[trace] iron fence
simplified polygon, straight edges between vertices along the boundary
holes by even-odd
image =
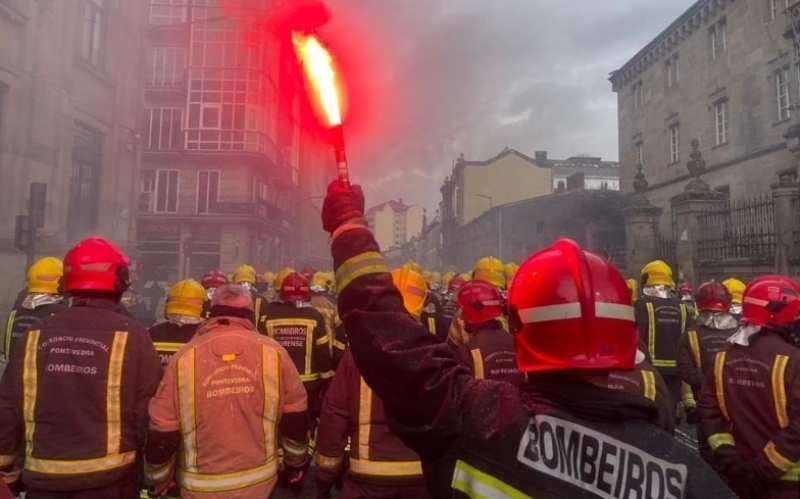
[[[716,261],[733,259],[769,260],[774,258],[776,243],[775,218],[774,202],[771,196],[765,195],[735,201],[723,206],[710,209],[701,213],[698,217],[698,260],[703,261]]]
[[[656,245],[657,259],[661,260],[668,264],[675,272],[677,269],[677,244],[674,238],[665,237],[660,233],[656,235]]]
[[[626,267],[626,257],[627,253],[626,244],[626,237],[624,230],[603,231],[596,233],[594,237],[594,245],[596,252],[618,268],[624,270]]]

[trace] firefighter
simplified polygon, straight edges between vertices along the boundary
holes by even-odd
[[[642,270],[641,283],[642,295],[634,305],[638,330],[647,348],[647,352],[652,361],[653,366],[660,372],[670,392],[672,401],[676,404],[673,416],[678,417],[677,405],[681,400],[681,379],[677,372],[677,353],[679,340],[685,331],[689,318],[688,309],[673,296],[672,291],[675,287],[671,268],[662,261],[658,260],[648,263]]]
[[[391,275],[393,283],[402,296],[405,310],[414,317],[416,321],[424,325],[423,316],[429,293],[426,283],[422,275],[411,267],[401,267],[392,271]]]
[[[449,286],[450,281],[455,277],[455,273],[451,271],[443,274],[440,283],[441,283],[440,288],[444,298],[444,296],[446,293]]]
[[[331,234],[332,252],[339,282],[339,309],[350,339],[350,351],[364,380],[382,401],[395,433],[420,456],[431,497],[638,497],[729,498],[734,497],[712,470],[691,450],[648,422],[658,417],[655,403],[644,398],[607,389],[609,370],[633,370],[637,339],[631,300],[623,278],[611,264],[564,239],[523,262],[509,290],[518,366],[534,379],[521,386],[472,378],[449,347],[433,337],[407,313],[364,217],[364,197],[359,187],[332,182],[322,209],[323,228]]]
[[[754,279],[746,288],[743,295],[742,325],[729,340],[731,345],[715,355],[700,396],[700,421],[718,467],[728,479],[732,489],[743,499],[759,498],[780,499],[797,498],[800,474],[800,395],[800,350],[794,347],[800,309],[800,284],[783,276],[769,275]]]
[[[199,325],[203,322],[202,314],[208,300],[206,293],[201,284],[191,279],[177,282],[170,290],[165,307],[165,314],[166,320],[154,326],[149,329],[151,338],[160,357],[162,368],[165,368],[174,354],[193,338]]]
[[[244,264],[237,267],[234,272],[232,279],[232,283],[241,286],[250,291],[255,300],[257,293],[255,287],[257,279],[257,273],[254,267]]]
[[[267,271],[262,274],[262,279],[264,283],[266,289],[258,293],[269,302],[275,301],[276,296],[275,287],[275,273]]]
[[[121,312],[137,320],[143,326],[147,328],[153,325],[157,321],[155,312],[149,308],[147,302],[136,290],[130,288],[124,292],[120,301],[120,305],[124,310]],[[152,301],[157,303],[157,300]]]
[[[471,276],[471,280],[481,280],[489,283],[497,288],[500,292],[501,296],[505,293],[506,281],[504,265],[500,260],[494,257],[483,257],[477,261]],[[469,334],[465,330],[460,308],[456,313],[448,331],[448,343],[455,349],[469,341]]]
[[[638,298],[638,281],[635,279],[626,279],[626,283],[631,295],[631,300],[634,304]]]
[[[310,289],[308,281],[298,273],[292,272],[282,279],[279,300],[267,305],[264,313],[265,319],[263,329],[258,331],[268,336],[284,347],[297,368],[308,394],[308,407],[312,428],[315,428],[320,409],[322,398],[333,375],[329,338],[325,329],[325,320],[321,314],[310,305]]]
[[[34,263],[29,269],[27,275],[27,295],[12,310],[7,320],[3,345],[3,368],[7,364],[10,354],[18,340],[23,337],[26,332],[43,318],[63,310],[69,306],[63,295],[62,283],[63,271],[63,262],[55,257],[45,257]]]
[[[207,319],[210,314],[209,305],[212,298],[216,290],[220,287],[228,284],[228,280],[224,273],[217,269],[208,272],[202,277],[201,284],[206,292],[207,300],[204,305],[202,317]]]
[[[183,498],[268,498],[276,484],[278,476],[292,484],[300,483],[308,466],[308,419],[306,394],[296,369],[286,351],[272,339],[256,334],[252,322],[253,304],[249,291],[239,286],[230,285],[219,288],[212,299],[211,317],[198,328],[197,335],[170,361],[155,397],[150,405],[150,425],[145,452],[145,473],[153,496],[159,497],[177,481]],[[283,462],[278,466],[278,447],[283,449]]]
[[[436,318],[436,325],[437,337],[451,345],[455,350],[459,347],[448,338],[449,331],[454,320],[460,308],[457,301],[457,295],[460,288],[466,281],[459,275],[455,275],[449,282]]]
[[[314,276],[318,271],[315,267],[311,265],[306,265],[299,273],[299,274],[306,278],[307,282],[308,280],[310,283]]]
[[[740,320],[742,312],[742,296],[746,286],[743,282],[735,278],[729,278],[722,283],[729,291],[732,296],[732,300],[730,312],[736,320]]]
[[[506,279],[507,287],[511,282],[519,267],[516,263],[507,263],[504,267],[504,272]]]
[[[426,296],[422,314],[420,319],[429,331],[431,333],[439,337],[447,333],[444,332],[440,332],[438,328],[438,324],[436,320],[440,313],[441,307],[441,301],[433,289],[431,282],[423,280],[426,290]]]
[[[64,289],[73,299],[71,307],[41,320],[16,347],[0,385],[0,470],[11,485],[26,484],[28,499],[65,497],[129,499],[139,497],[137,451],[143,444],[147,418],[147,405],[154,394],[161,375],[159,358],[146,330],[140,324],[119,312],[118,304],[129,283],[129,260],[117,247],[103,239],[91,236],[70,249],[64,260]],[[12,469],[16,463],[24,463],[20,477]]]
[[[335,371],[346,349],[346,339],[342,323],[337,310],[336,305],[330,296],[330,285],[327,276],[321,272],[316,272],[313,277],[310,283],[310,289],[311,295],[310,302],[311,306],[321,314],[325,321],[325,327],[328,338],[328,344],[332,361],[332,367]]]
[[[680,302],[686,306],[689,313],[690,318],[692,319],[696,318],[697,312],[696,303],[694,294],[694,290],[691,284],[687,282],[682,282],[678,287],[678,294]]]
[[[483,280],[474,280],[460,288],[457,298],[458,303],[461,308],[466,331],[471,338],[459,348],[458,355],[464,365],[468,367],[475,378],[509,382],[516,385],[523,383],[527,378],[517,368],[512,335],[507,332],[502,298],[495,287]]]

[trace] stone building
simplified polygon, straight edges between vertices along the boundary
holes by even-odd
[[[406,205],[400,200],[391,200],[372,207],[367,210],[365,215],[370,229],[373,233],[381,249],[399,248],[412,239],[419,237],[425,224],[425,209],[418,205]]]
[[[16,215],[27,215],[29,186],[33,182],[46,183],[47,195],[44,224],[38,231],[36,256],[53,255],[61,257],[69,246],[84,236],[98,234],[112,239],[133,254],[135,234],[134,215],[137,198],[134,188],[141,140],[137,127],[141,106],[141,73],[144,67],[140,42],[146,22],[146,3],[126,0],[90,0],[44,1],[5,0],[0,3],[0,183],[4,191],[0,199],[0,268],[6,284],[0,291],[0,307],[6,309],[24,281],[26,256],[13,248]]]
[[[619,163],[611,161],[602,161],[602,158],[589,155],[574,156],[563,160],[547,159],[547,151],[536,151],[536,161],[553,169],[553,190],[563,190],[567,188],[567,179],[576,174],[583,176],[583,188],[591,190],[603,189],[612,190],[619,190]]]
[[[734,200],[752,193],[767,193],[779,174],[788,172],[793,176],[797,163],[793,143],[800,112],[794,108],[800,98],[798,51],[785,9],[789,2],[785,0],[699,0],[620,68],[612,73],[610,80],[618,98],[619,153],[622,191],[631,192],[637,164],[641,164],[649,184],[647,196],[656,207],[664,210],[659,222],[661,232],[678,238],[681,234],[673,233],[674,214],[671,200],[682,193],[690,176],[686,168],[693,140],[699,141],[698,149],[707,164],[703,178],[713,189]]]

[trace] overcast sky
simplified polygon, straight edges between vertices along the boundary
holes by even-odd
[[[451,170],[453,161],[462,151],[467,159],[486,160],[507,146],[532,156],[535,150],[547,150],[551,157],[563,158],[580,153],[591,153],[612,161],[618,159],[616,97],[608,80],[609,73],[618,68],[690,6],[693,0],[329,0],[334,19],[326,28],[343,60],[351,101],[346,127],[353,180],[364,185],[368,206],[398,198],[427,207],[431,219],[440,201],[439,187]]]

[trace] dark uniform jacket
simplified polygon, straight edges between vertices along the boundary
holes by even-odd
[[[742,461],[751,463],[760,476],[772,482],[775,489],[798,490],[800,475],[800,405],[800,350],[792,346],[776,332],[763,330],[749,338],[749,346],[732,345],[715,356],[713,368],[709,370],[707,381],[703,386],[698,407],[701,425],[715,454],[735,449]]]
[[[634,304],[636,321],[640,336],[646,347],[655,368],[665,376],[677,374],[678,345],[681,337],[685,330],[689,319],[687,307],[674,298],[662,298],[643,295]]]
[[[190,324],[182,325],[168,320],[151,327],[149,331],[152,340],[160,358],[162,368],[166,368],[173,355],[191,340],[195,335],[200,324]]]
[[[470,339],[466,344],[459,347],[458,356],[461,361],[472,373],[475,378],[509,382],[516,385],[522,384],[526,380],[526,376],[517,369],[516,358],[512,336],[507,332],[499,322],[492,321],[472,331]]]
[[[19,454],[24,453],[23,482],[30,488],[39,490],[68,491],[98,488],[135,475],[137,451],[142,445],[147,426],[147,408],[161,377],[159,359],[146,329],[133,320],[118,313],[116,302],[99,299],[76,299],[70,308],[44,319],[17,344],[0,385],[0,464],[8,471]]]
[[[530,497],[542,498],[653,497],[659,487],[665,498],[727,498],[734,497],[712,470],[693,452],[653,425],[657,417],[657,406],[644,398],[571,380],[568,376],[540,377],[520,387],[506,383],[476,379],[459,363],[452,349],[431,335],[405,312],[402,297],[395,287],[372,234],[367,229],[352,229],[338,236],[331,247],[340,282],[350,282],[339,290],[339,310],[351,340],[351,353],[365,381],[383,401],[392,428],[408,447],[420,454],[429,491],[432,497]]]
[[[713,369],[714,357],[728,346],[727,340],[736,332],[735,319],[729,315],[729,325],[734,327],[727,329],[720,329],[704,326],[699,324],[688,330],[680,339],[678,354],[678,372],[682,380],[691,387],[695,400],[699,399],[701,388],[706,378],[708,371]]]
[[[329,348],[332,359],[332,368],[335,370],[339,364],[347,347],[347,342],[342,322],[338,314],[337,307],[333,299],[328,294],[322,293],[312,293],[310,302],[311,306],[321,314],[325,320],[326,329],[329,339]]]
[[[438,311],[435,319],[436,321],[436,330],[437,336],[443,341],[447,341],[448,335],[453,319],[460,307],[454,300],[446,298],[442,300],[442,304]]]
[[[324,398],[317,436],[316,457],[318,487],[329,490],[341,471],[344,454],[349,438],[350,442],[349,476],[364,487],[375,487],[420,485],[423,495],[407,496],[411,499],[421,499],[425,497],[423,476],[419,456],[405,445],[389,428],[381,401],[365,383],[348,351],[345,355]],[[378,492],[369,496],[380,496]]]
[[[65,298],[57,303],[44,304],[33,308],[24,307],[21,302],[14,307],[9,315],[6,325],[4,341],[4,355],[6,362],[9,358],[10,354],[18,340],[24,336],[25,332],[35,325],[43,318],[66,309],[69,303]]]
[[[635,371],[613,371],[609,373],[608,389],[619,390],[649,399],[656,403],[658,410],[657,426],[670,434],[674,434],[675,421],[672,408],[674,404],[662,377],[647,360],[637,364]]]

